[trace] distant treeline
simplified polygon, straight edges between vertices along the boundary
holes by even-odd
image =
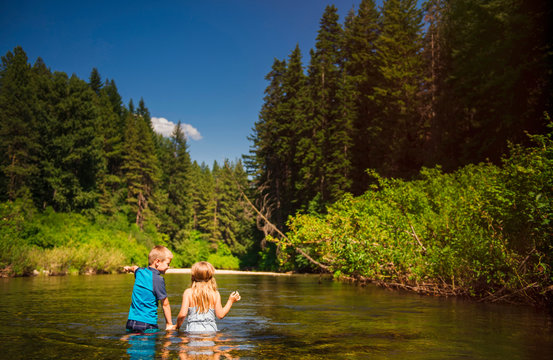
[[[309,65],[303,66],[300,48],[296,47],[287,59],[276,59],[266,78],[269,84],[265,91],[264,104],[252,135],[253,146],[247,165],[254,177],[258,194],[258,203],[276,224],[283,227],[288,217],[300,210],[320,210],[348,192],[359,195],[367,190],[371,182],[367,169],[374,169],[382,176],[408,179],[417,174],[421,166],[431,167],[438,164],[448,173],[466,164],[489,160],[497,164],[507,150],[508,142],[529,144],[525,132],[542,135],[547,128],[543,113],[552,108],[552,3],[546,0],[523,1],[519,0],[429,0],[420,5],[416,0],[384,0],[381,8],[376,8],[374,0],[362,0],[358,9],[352,9],[341,25],[335,6],[328,6],[321,19],[315,46],[310,52]]]
[[[68,266],[52,272],[68,272],[78,261],[71,260],[85,243],[89,246],[126,249],[124,240],[142,245],[143,259],[131,255],[132,251],[123,251],[118,265],[131,261],[146,262],[147,248],[155,243],[164,243],[177,254],[174,266],[186,266],[201,258],[205,260],[211,255],[219,267],[228,267],[251,266],[257,263],[254,247],[255,218],[242,204],[242,191],[248,191],[248,179],[240,161],[208,166],[191,161],[180,122],[169,139],[153,132],[149,112],[142,98],[136,108],[132,101],[125,107],[113,80],[102,80],[97,69],[93,69],[88,82],[61,72],[52,72],[40,58],[31,66],[22,47],[17,47],[2,57],[0,72],[0,154],[0,200],[6,203],[2,206],[1,255],[0,268],[15,267],[13,255],[22,251],[27,255],[38,249],[67,248]],[[91,231],[97,235],[96,223],[115,224],[128,236],[115,236],[119,245],[99,240],[113,235],[107,226],[104,234],[91,242],[75,240],[74,233]],[[68,215],[66,228],[57,226],[61,219],[50,212],[85,215],[82,221]],[[26,258],[29,262],[23,273],[32,269],[31,256],[21,255],[17,259]],[[87,272],[87,261],[81,261],[76,271]],[[48,231],[48,222],[59,231]],[[128,227],[133,224],[142,235]],[[48,270],[48,265],[35,266]]]

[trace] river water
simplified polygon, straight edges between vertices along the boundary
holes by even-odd
[[[124,330],[134,279],[132,275],[115,275],[44,277],[0,279],[0,330],[0,359],[321,359],[553,359],[553,317],[546,312],[520,306],[485,304],[460,299],[427,297],[414,294],[387,290],[373,286],[361,286],[313,276],[218,275],[217,282],[224,302],[232,290],[239,290],[243,300],[235,304],[226,318],[218,321],[219,331],[215,336],[190,337],[184,332],[161,332],[150,335],[127,335]],[[168,273],[165,277],[174,320],[180,308],[182,291],[189,285],[189,275]]]

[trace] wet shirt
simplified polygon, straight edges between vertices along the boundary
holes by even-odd
[[[135,281],[133,289],[131,307],[130,307],[128,319],[139,321],[154,325],[157,324],[157,314],[158,300],[164,300],[167,296],[164,280],[159,271],[153,268],[150,267],[146,268],[138,268],[135,272]]]
[[[215,309],[208,309],[208,311],[204,313],[199,313],[197,307],[189,307],[186,330],[188,332],[196,332],[207,333],[216,332],[217,328],[215,318]]]

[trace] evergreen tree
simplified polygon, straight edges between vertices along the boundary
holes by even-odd
[[[352,10],[345,21],[344,38],[342,47],[343,69],[345,73],[345,83],[352,87],[351,95],[356,111],[353,122],[354,134],[352,154],[352,191],[357,194],[364,192],[367,188],[369,181],[366,169],[378,167],[378,163],[372,161],[371,143],[376,142],[372,136],[375,123],[376,107],[373,88],[379,83],[376,44],[379,32],[378,23],[379,15],[374,0],[362,0],[357,14]]]
[[[378,108],[375,123],[371,130],[374,135],[370,153],[373,158],[373,164],[380,164],[376,167],[383,175],[407,176],[419,169],[422,162],[421,156],[425,124],[421,123],[422,118],[420,114],[421,103],[419,95],[423,81],[423,63],[420,55],[422,47],[422,12],[417,6],[416,0],[386,0],[383,4],[380,22],[380,33],[376,41],[379,84],[374,87],[375,101]]]
[[[347,108],[352,104],[348,103],[350,96],[350,90],[349,85],[345,83],[341,67],[342,62],[340,48],[342,41],[343,31],[338,21],[337,9],[333,6],[327,6],[321,20],[315,49],[312,53],[309,69],[308,82],[310,101],[307,112],[309,117],[302,132],[307,139],[299,153],[303,160],[302,165],[303,178],[300,182],[300,189],[314,189],[319,194],[321,202],[325,203],[336,200],[344,191],[348,191],[351,185],[352,114]]]
[[[2,196],[6,196],[12,200],[20,196],[24,196],[30,198],[32,178],[38,174],[37,158],[39,134],[37,132],[36,122],[33,107],[35,96],[31,86],[32,75],[30,66],[27,61],[27,57],[21,46],[16,48],[2,57],[2,65],[0,69],[0,149],[3,154],[0,165],[2,176],[0,180],[2,184]]]
[[[297,189],[299,179],[300,163],[296,157],[298,152],[299,134],[299,130],[306,119],[305,111],[307,107],[307,98],[306,78],[302,62],[302,57],[299,45],[296,45],[296,47],[289,56],[288,64],[284,73],[282,81],[282,89],[283,93],[282,106],[282,112],[280,116],[278,136],[279,145],[277,149],[281,164],[281,171],[282,195],[278,196],[282,199],[278,217],[278,224],[281,225],[287,220],[287,216],[294,213],[301,205],[300,201],[301,197]]]
[[[264,103],[260,113],[259,118],[254,127],[254,133],[249,139],[253,141],[252,152],[252,160],[248,164],[253,173],[258,191],[258,206],[264,209],[266,215],[278,224],[283,224],[284,220],[281,207],[283,190],[282,178],[286,177],[282,175],[281,162],[279,151],[275,146],[279,141],[278,137],[281,127],[279,123],[283,118],[283,106],[284,96],[283,83],[286,70],[286,61],[275,59],[271,70],[264,78],[270,82],[265,91]]]
[[[200,231],[204,233],[209,241],[213,249],[217,249],[217,243],[221,238],[219,223],[219,195],[218,197],[220,186],[218,176],[220,169],[218,164],[215,160],[211,171],[205,166],[204,171],[203,188],[200,194],[201,207],[201,211],[199,215],[198,224]]]
[[[101,77],[97,68],[93,68],[89,77],[89,85],[94,92],[98,95],[99,95],[102,88],[102,82]]]
[[[98,110],[98,122],[97,129],[98,135],[102,140],[102,163],[101,168],[98,174],[98,190],[100,195],[99,199],[100,209],[102,213],[111,214],[117,212],[117,207],[122,197],[122,193],[124,182],[122,177],[123,151],[123,145],[124,123],[121,118],[121,107],[115,107],[111,97],[115,95],[120,98],[116,88],[110,88],[110,83],[106,81],[106,84],[102,90],[95,99],[95,104]]]
[[[53,205],[57,209],[63,211],[71,211],[94,207],[97,197],[97,178],[98,172],[101,168],[101,156],[102,140],[97,131],[99,119],[97,109],[94,105],[95,94],[85,82],[79,79],[74,75],[69,79],[65,73],[55,73],[53,81],[53,102],[50,132],[43,134],[42,171],[51,193],[48,203]]]
[[[218,213],[217,222],[218,232],[220,236],[219,240],[228,245],[232,253],[241,255],[245,253],[246,249],[241,243],[239,238],[240,232],[240,223],[242,210],[239,202],[240,194],[236,183],[233,166],[228,160],[225,160],[223,167],[216,173]]]
[[[204,176],[203,169],[195,160],[191,165],[190,174],[190,180],[191,178],[189,193],[190,193],[191,213],[191,225],[192,229],[197,230],[199,229],[199,218],[201,213],[203,209],[202,196],[202,190],[205,186]]]
[[[136,110],[136,114],[143,119],[150,128],[152,127],[151,118],[150,113],[148,109],[145,105],[143,98],[141,98],[139,102],[139,106]]]
[[[142,118],[132,114],[128,114],[125,137],[125,151],[123,168],[128,190],[127,201],[131,208],[137,225],[142,228],[149,216],[153,216],[149,210],[149,206],[153,206],[155,185],[160,179],[159,167],[151,134],[151,130]]]
[[[169,206],[167,210],[169,216],[172,220],[176,227],[173,231],[173,238],[179,230],[188,228],[191,223],[192,211],[192,203],[190,199],[190,186],[191,180],[190,176],[191,168],[191,163],[186,140],[180,120],[172,133],[171,140],[171,152],[169,162],[168,183],[167,188],[169,200]]]
[[[135,112],[134,103],[132,99],[129,100],[128,109],[128,113],[133,114],[137,113]]]
[[[105,93],[108,97],[112,105],[112,109],[114,113],[124,120],[122,110],[123,110],[122,99],[119,93],[116,85],[114,79],[110,80],[106,79],[103,89]],[[124,121],[120,122],[124,125]]]

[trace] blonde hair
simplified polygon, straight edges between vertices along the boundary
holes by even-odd
[[[217,286],[214,276],[215,268],[208,262],[202,261],[194,264],[191,269],[191,280],[192,298],[197,308],[198,313],[204,313],[208,311],[210,307],[214,307],[214,295],[217,290]]]
[[[170,250],[168,249],[164,246],[158,245],[153,248],[150,252],[148,256],[149,265],[151,265],[158,259],[162,261],[166,260],[168,258],[172,258],[173,256]]]

